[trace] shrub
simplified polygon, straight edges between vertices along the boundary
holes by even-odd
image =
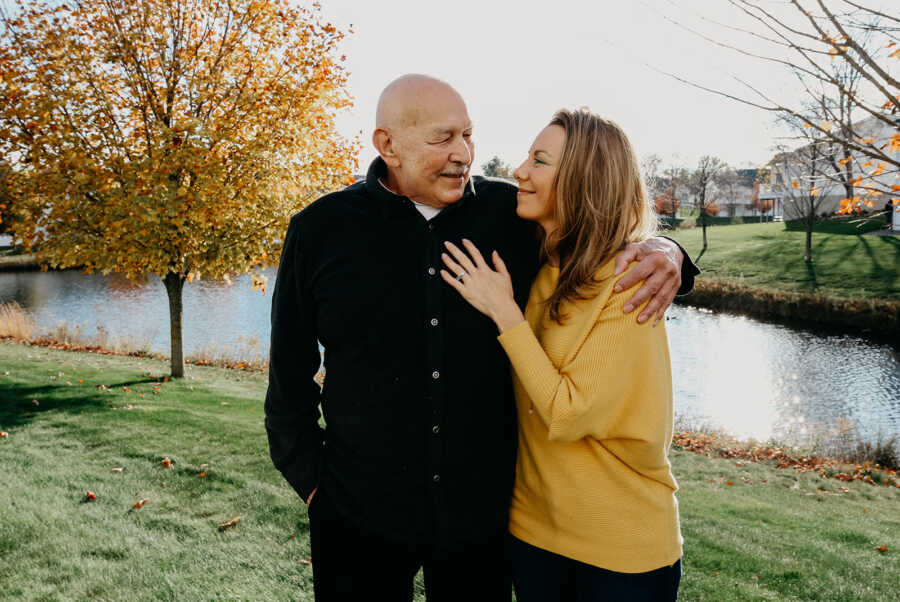
[[[30,340],[34,331],[34,322],[30,315],[21,308],[17,302],[13,302],[8,304],[0,304],[0,337],[10,337],[17,340]]]

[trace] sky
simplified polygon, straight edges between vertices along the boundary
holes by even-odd
[[[767,90],[791,93],[790,75],[767,64],[717,47],[669,21],[667,17],[748,49],[758,49],[758,42],[707,21],[702,17],[738,25],[750,24],[742,14],[727,3],[704,0],[555,1],[459,0],[438,3],[422,0],[322,0],[323,17],[342,29],[354,29],[343,45],[349,77],[349,89],[357,104],[338,121],[345,136],[361,135],[360,172],[376,156],[371,140],[376,102],[383,87],[398,75],[413,72],[426,73],[448,81],[463,94],[475,127],[476,167],[495,155],[514,167],[522,161],[533,139],[558,108],[584,106],[621,124],[640,157],[655,152],[667,160],[693,166],[702,155],[716,155],[736,167],[761,166],[771,157],[777,131],[771,114],[688,86],[658,72],[667,71],[700,84],[732,92],[743,90],[733,78],[734,74]],[[764,5],[786,4],[761,0]]]

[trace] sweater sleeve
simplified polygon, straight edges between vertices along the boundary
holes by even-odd
[[[628,400],[638,395],[663,396],[657,376],[662,374],[660,344],[667,349],[664,331],[648,322],[639,325],[632,314],[624,314],[621,307],[630,295],[629,290],[607,296],[602,294],[592,301],[605,304],[578,352],[568,363],[557,368],[547,355],[527,321],[505,331],[498,338],[507,353],[516,375],[548,429],[550,440],[570,442],[589,436],[605,438],[622,413]]]

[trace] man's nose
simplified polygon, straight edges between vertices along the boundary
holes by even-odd
[[[459,135],[456,139],[451,149],[450,160],[454,162],[461,163],[467,165],[471,164],[472,156],[468,145],[463,137]]]

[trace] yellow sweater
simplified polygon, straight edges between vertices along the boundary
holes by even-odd
[[[512,363],[519,418],[519,441],[516,480],[510,514],[510,533],[531,545],[608,570],[630,573],[645,572],[675,563],[683,554],[674,481],[667,455],[673,428],[671,368],[664,322],[653,328],[651,320],[643,324],[636,323],[637,310],[625,315],[621,309],[634,290],[614,293],[614,259],[602,267],[597,276],[604,279],[595,298],[561,306],[566,318],[562,326],[551,320],[544,300],[554,291],[559,269],[544,265],[532,286],[525,321],[498,336]]]

